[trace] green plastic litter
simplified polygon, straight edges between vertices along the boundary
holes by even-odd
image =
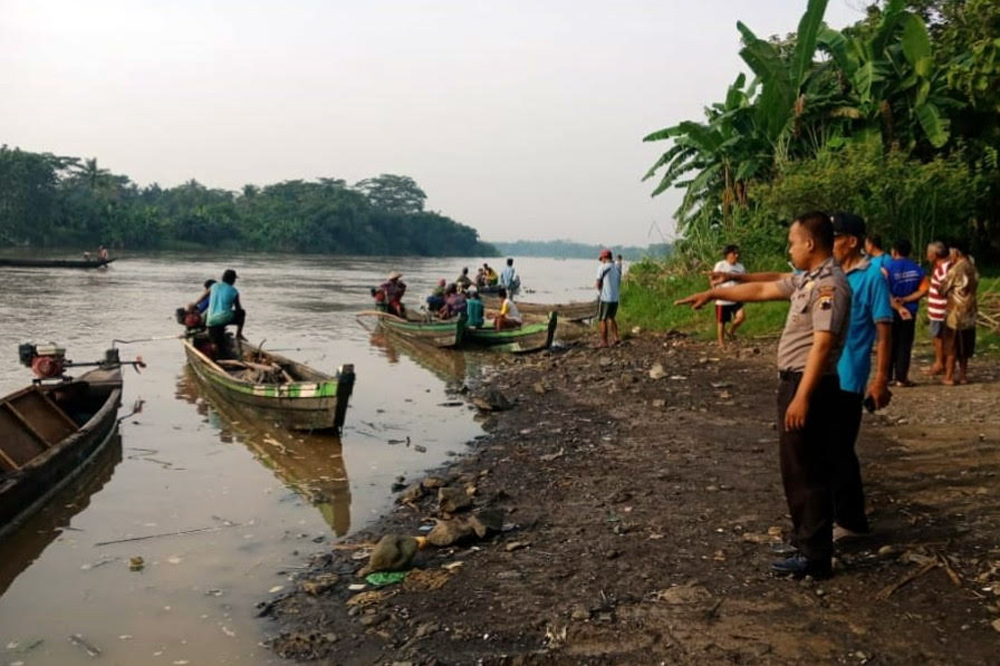
[[[379,572],[368,574],[365,578],[368,583],[376,587],[380,587],[400,583],[408,576],[409,571],[397,571],[393,572]]]

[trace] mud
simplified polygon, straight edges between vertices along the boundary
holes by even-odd
[[[859,445],[874,534],[839,546],[833,578],[824,581],[779,579],[768,572],[771,550],[789,527],[776,459],[774,348],[748,345],[724,352],[677,336],[643,334],[610,351],[579,346],[508,361],[477,393],[501,392],[515,403],[512,410],[485,413],[488,435],[472,443],[467,455],[433,474],[429,487],[443,482],[472,496],[475,511],[502,509],[502,530],[483,539],[465,533],[460,544],[418,552],[412,572],[403,584],[352,592],[368,544],[389,533],[416,535],[440,517],[437,489],[411,485],[396,508],[366,531],[315,555],[293,593],[260,604],[271,649],[281,656],[332,664],[456,664],[475,663],[606,664],[711,663],[996,664],[1000,650],[1000,405],[1000,365],[976,359],[971,385],[949,388],[929,383],[896,391],[890,408],[865,420]]]

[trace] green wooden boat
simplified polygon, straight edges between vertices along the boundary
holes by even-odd
[[[377,317],[378,324],[383,329],[399,337],[435,347],[442,348],[455,348],[461,346],[465,325],[465,317],[461,316],[451,320],[439,320],[428,318],[422,319],[412,318],[404,319],[388,313],[379,311],[366,311],[357,316],[370,316]]]
[[[520,312],[524,315],[545,315],[550,312],[556,312],[561,322],[581,322],[596,318],[598,309],[597,299],[592,301],[573,302],[554,304],[536,303],[519,301],[515,301]],[[498,298],[489,296],[483,299],[485,306],[489,309],[500,309],[501,302]]]
[[[188,361],[198,378],[217,392],[220,397],[256,417],[292,430],[319,431],[329,430],[338,431],[342,428],[355,378],[353,365],[342,365],[336,376],[328,375],[274,353],[267,352],[249,343],[234,343],[234,358],[214,360],[207,355],[207,338],[202,334],[183,340]]]
[[[554,312],[550,312],[545,321],[533,323],[524,323],[520,328],[503,330],[498,331],[492,328],[479,328],[465,327],[463,339],[463,346],[515,353],[522,353],[546,349],[551,346],[557,326],[558,315]]]

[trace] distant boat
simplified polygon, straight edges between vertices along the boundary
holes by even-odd
[[[72,268],[85,269],[100,268],[116,261],[116,257],[105,260],[70,260],[48,259],[8,258],[0,258],[0,267],[25,267],[48,268]]]
[[[41,508],[50,497],[87,467],[112,439],[117,429],[123,379],[119,367],[90,371],[73,380],[55,384],[33,385],[0,399],[0,536],[5,535],[35,511]]]
[[[183,340],[188,361],[198,378],[213,388],[221,398],[259,418],[292,430],[319,431],[329,430],[340,431],[344,423],[349,398],[352,394],[355,377],[353,365],[345,364],[336,376],[331,376],[276,354],[268,352],[246,342],[232,344],[238,349],[238,359],[212,359],[197,347],[204,341],[197,337]]]
[[[598,300],[575,302],[555,304],[549,304],[515,301],[520,312],[525,315],[543,315],[553,311],[558,314],[559,319],[565,322],[580,322],[596,318],[598,309]],[[501,301],[496,298],[487,297],[483,299],[487,307],[493,309],[499,309]]]

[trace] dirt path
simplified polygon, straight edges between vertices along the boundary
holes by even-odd
[[[285,656],[340,664],[579,663],[642,664],[764,663],[997,664],[1000,655],[1000,366],[976,363],[973,385],[948,389],[930,385],[898,390],[888,411],[865,419],[860,448],[875,535],[841,549],[832,580],[795,582],[769,575],[770,547],[788,525],[777,465],[772,348],[725,352],[680,338],[644,335],[608,352],[578,347],[512,361],[487,385],[517,400],[515,408],[489,417],[489,435],[473,444],[470,454],[436,476],[474,494],[475,509],[503,509],[504,532],[470,544],[425,550],[417,556],[416,569],[402,585],[354,592],[357,549],[318,554],[296,593],[264,605],[263,612],[273,623],[271,648]],[[359,543],[386,533],[414,534],[437,513],[436,490],[399,508],[355,540]]]

